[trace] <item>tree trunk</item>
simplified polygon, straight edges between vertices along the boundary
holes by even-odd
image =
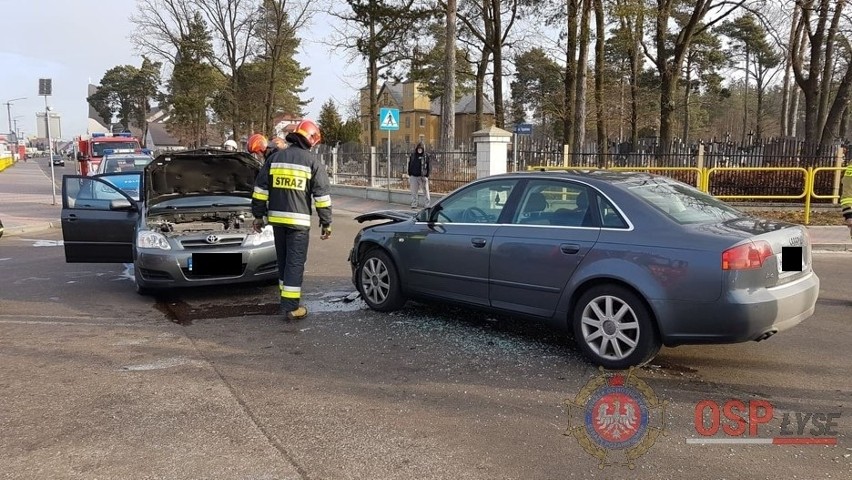
[[[747,137],[748,127],[748,93],[750,69],[750,53],[748,47],[745,47],[745,54],[746,62],[744,79],[743,120],[741,142],[744,143]]]
[[[442,139],[441,143],[444,151],[450,152],[454,149],[455,131],[455,114],[456,54],[456,24],[457,4],[456,0],[448,0],[447,5],[447,18],[445,44],[444,80],[445,86],[444,94],[442,98],[442,103],[441,114]]]
[[[571,152],[574,147],[574,112],[576,93],[577,65],[576,58],[578,20],[577,15],[580,0],[567,0],[567,20],[566,57],[566,68],[564,84],[563,135],[563,142]]]
[[[632,29],[632,42],[630,56],[631,78],[630,77],[631,95],[631,144],[634,151],[637,148],[639,139],[638,128],[639,93],[639,86],[638,84],[644,58],[642,54],[642,41],[644,37],[644,14],[641,9],[638,14]]]
[[[825,151],[829,145],[833,144],[835,139],[842,138],[842,132],[840,128],[844,114],[852,98],[852,70],[852,66],[847,65],[845,74],[838,88],[836,96],[827,115],[820,142],[821,151]]]
[[[587,82],[588,60],[588,49],[590,33],[590,20],[591,0],[583,0],[582,7],[582,13],[580,27],[579,53],[577,67],[577,83],[575,105],[575,111],[574,136],[576,148],[574,150],[577,154],[581,153],[585,142],[586,118],[586,102]]]
[[[689,135],[690,115],[689,109],[691,92],[691,76],[692,58],[687,55],[687,62],[685,72],[685,83],[686,85],[684,97],[684,106],[683,129],[682,139],[685,143],[688,142]]]
[[[476,112],[475,116],[476,126],[476,131],[485,128],[484,119],[484,94],[485,78],[487,73],[487,69],[490,59],[490,53],[487,48],[484,47],[481,58],[477,67],[475,81],[475,94]]]
[[[795,35],[796,25],[798,21],[799,9],[794,8],[789,38],[788,37],[787,49],[785,57],[785,70],[783,82],[782,93],[781,120],[781,136],[790,136],[793,134],[790,127],[791,123],[790,120],[792,85],[791,79],[792,71],[792,60],[793,54],[792,50],[795,40]]]
[[[378,60],[372,53],[368,61],[369,74],[370,104],[369,110],[370,134],[370,142],[369,146],[378,146],[378,68],[377,64]]]
[[[491,50],[493,54],[493,87],[494,93],[495,123],[497,127],[504,128],[503,82],[502,48],[503,38],[501,12],[500,6],[501,0],[492,0],[493,41]]]
[[[595,77],[595,90],[597,143],[597,147],[599,156],[598,165],[600,168],[606,166],[607,160],[607,149],[608,145],[603,101],[604,93],[604,69],[605,61],[604,57],[605,51],[605,14],[602,0],[594,0],[594,6],[596,22]]]

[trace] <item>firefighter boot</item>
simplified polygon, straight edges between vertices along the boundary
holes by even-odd
[[[279,314],[285,315],[285,320],[289,322],[297,321],[303,319],[308,316],[308,311],[306,307],[301,305],[294,310],[288,310],[282,305],[279,311]]]

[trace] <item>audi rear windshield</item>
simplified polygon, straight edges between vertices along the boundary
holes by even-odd
[[[742,217],[743,213],[721,201],[692,187],[679,182],[655,179],[651,179],[629,186],[628,190],[656,209],[662,212],[679,224],[713,223]]]

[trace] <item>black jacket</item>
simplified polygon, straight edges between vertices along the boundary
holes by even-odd
[[[267,216],[269,224],[303,230],[311,229],[311,208],[312,198],[322,227],[332,224],[330,188],[326,169],[316,155],[294,143],[286,149],[276,151],[268,156],[256,179],[252,200],[252,212],[256,219]]]
[[[429,157],[425,152],[422,143],[418,143],[417,147],[410,157],[408,164],[408,176],[425,177],[429,177],[431,166],[431,162]],[[417,148],[421,149],[422,153],[418,153]]]

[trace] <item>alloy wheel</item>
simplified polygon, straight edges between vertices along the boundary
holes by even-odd
[[[381,304],[385,302],[390,292],[389,272],[387,266],[379,258],[373,257],[368,259],[363,266],[361,273],[361,283],[366,297],[375,304]]]
[[[640,327],[636,313],[627,302],[615,296],[609,295],[602,295],[591,300],[584,308],[581,319],[581,332],[586,345],[600,357],[611,360],[621,360],[633,353],[639,343],[640,333]]]

